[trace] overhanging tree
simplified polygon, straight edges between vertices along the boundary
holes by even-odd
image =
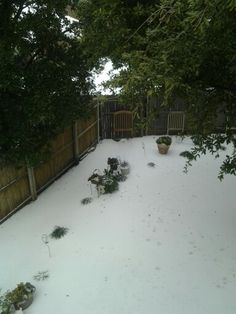
[[[33,164],[41,159],[47,149],[45,144],[62,129],[77,118],[85,116],[88,112],[89,96],[91,85],[89,72],[90,68],[85,55],[81,47],[79,25],[75,22],[70,22],[66,16],[66,9],[72,2],[67,0],[59,1],[53,0],[49,1],[17,0],[12,1],[0,0],[0,156],[1,162],[13,162],[17,164],[27,161]]]
[[[233,147],[232,154],[228,155],[221,168],[220,179],[226,173],[236,174],[236,143],[233,133],[233,128],[236,124],[236,3],[232,0],[227,1],[221,0],[208,1],[200,0],[167,0],[147,2],[143,1],[133,1],[129,2],[116,0],[110,1],[99,0],[93,1],[82,1],[81,18],[83,27],[84,41],[93,39],[96,44],[96,34],[92,32],[99,24],[104,26],[105,34],[100,33],[99,41],[100,45],[98,57],[104,55],[114,60],[116,65],[126,65],[120,76],[115,78],[114,84],[119,85],[126,96],[132,93],[140,94],[140,85],[145,93],[156,93],[163,96],[163,104],[167,105],[171,102],[173,95],[179,94],[185,100],[188,113],[191,118],[195,146],[192,151],[186,154],[190,162],[208,150],[217,157],[224,143],[231,143]],[[219,112],[225,113],[225,127],[224,134],[214,134],[216,117]],[[89,27],[85,22],[92,16]]]

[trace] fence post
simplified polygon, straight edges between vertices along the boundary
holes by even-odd
[[[99,102],[97,102],[97,143],[99,143],[100,139],[100,115]]]
[[[141,106],[139,110],[140,110],[140,123],[141,121],[140,136],[143,137],[144,135],[144,127],[143,123],[144,119],[143,110],[143,103],[141,103]]]
[[[77,121],[75,121],[73,125],[73,146],[74,154],[75,164],[77,165],[79,162],[79,152],[78,137],[78,133],[77,135],[78,130]]]
[[[146,103],[146,120],[145,133],[146,137],[148,135],[148,131],[149,119],[149,97],[147,94]]]
[[[37,194],[36,183],[35,179],[34,168],[28,164],[27,165],[27,171],[29,183],[30,190],[31,196],[33,201],[37,199]]]

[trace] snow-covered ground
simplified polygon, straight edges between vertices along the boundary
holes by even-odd
[[[227,175],[221,183],[217,178],[220,161],[208,156],[202,158],[191,167],[187,176],[183,171],[185,160],[178,154],[192,145],[188,139],[178,144],[175,138],[167,156],[158,154],[154,136],[117,141],[105,140],[77,166],[73,168],[41,194],[36,202],[29,204],[0,226],[0,286],[2,292],[15,287],[17,283],[29,281],[35,285],[37,289],[34,302],[24,313],[29,314],[210,314],[236,314],[236,208],[235,177]],[[120,190],[112,195],[103,195],[97,198],[93,189],[93,203],[81,206],[81,199],[91,196],[91,187],[87,180],[95,168],[103,170],[106,165],[107,158],[117,156],[130,162],[131,172],[126,182],[120,184]],[[49,239],[51,258],[46,247],[42,240],[42,235],[51,233],[55,225],[63,226],[69,228],[69,232],[64,238],[57,240]],[[37,282],[32,277],[39,272],[49,270],[50,277],[46,280]],[[153,168],[147,166],[147,162],[154,162],[157,166]]]

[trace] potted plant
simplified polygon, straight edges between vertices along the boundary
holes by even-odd
[[[167,154],[167,153],[172,142],[172,141],[171,137],[167,136],[163,136],[159,137],[156,141],[158,147],[159,153],[163,154]]]
[[[126,161],[124,161],[120,163],[120,167],[121,173],[123,176],[127,176],[129,174],[130,170],[130,166],[128,162]]]
[[[117,175],[116,175],[105,169],[104,172],[104,174],[93,173],[93,175],[89,177],[88,181],[89,181],[93,184],[95,184],[98,194],[99,197],[102,194],[112,193],[118,190],[118,180]]]
[[[9,303],[13,304],[15,309],[17,310],[21,309],[23,310],[27,308],[31,305],[33,301],[33,297],[35,290],[36,290],[34,286],[28,282],[26,283],[22,283],[18,284],[16,288],[14,290],[7,292],[4,299],[9,301]]]

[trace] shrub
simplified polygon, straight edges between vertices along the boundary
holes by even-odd
[[[58,239],[66,235],[68,231],[68,228],[57,226],[55,226],[54,229],[50,235],[53,238]]]
[[[155,166],[155,163],[153,162],[149,162],[147,165],[152,168],[156,167]]]
[[[6,299],[10,301],[13,304],[15,304],[22,301],[27,298],[27,295],[31,294],[35,291],[35,287],[29,283],[28,282],[26,283],[19,283],[15,289],[6,293]]]
[[[87,198],[84,198],[81,200],[81,204],[84,205],[86,205],[92,202],[92,198],[90,197],[85,197]]]
[[[104,188],[104,192],[105,194],[112,193],[118,190],[119,186],[118,181],[116,177],[108,174],[107,173],[104,177],[103,182]]]
[[[6,294],[0,296],[0,313],[3,314],[10,314],[14,313],[15,309],[14,305],[12,304],[10,300],[6,298]]]

